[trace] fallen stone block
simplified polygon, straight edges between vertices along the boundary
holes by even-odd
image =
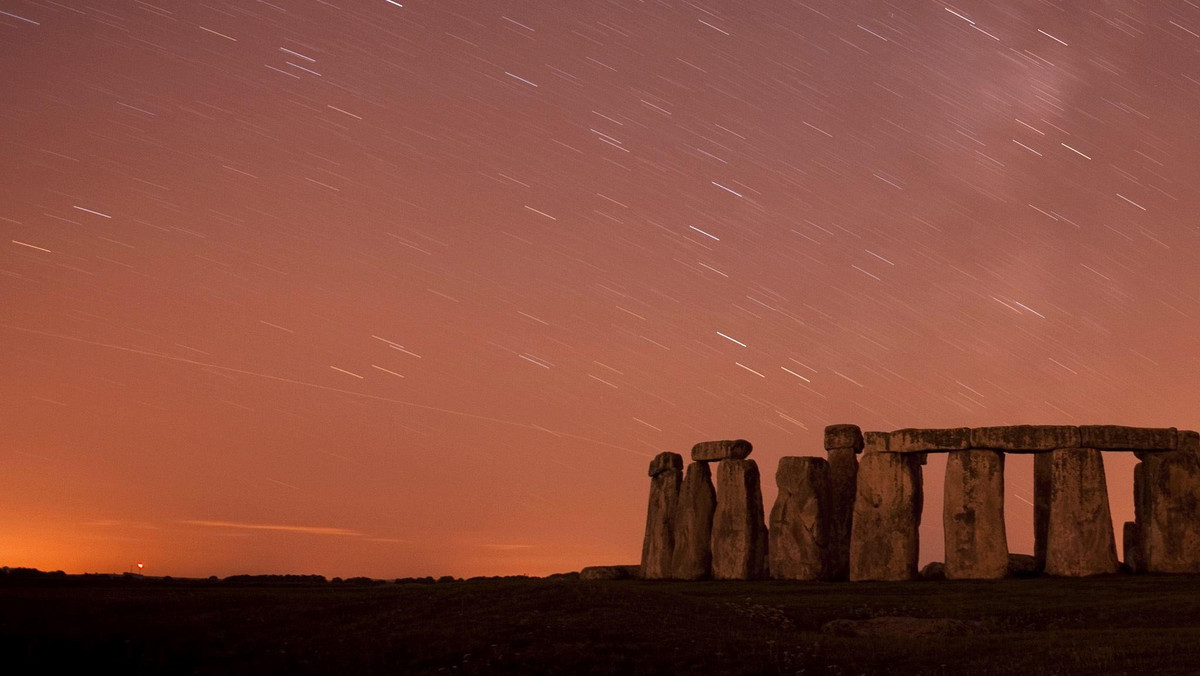
[[[935,581],[947,579],[945,566],[943,562],[934,561],[927,564],[921,568],[918,574],[919,579],[926,581]]]
[[[1040,568],[1034,556],[1026,554],[1009,554],[1008,561],[1008,575],[1011,577],[1023,578],[1036,577],[1040,572]]]
[[[633,579],[638,577],[640,566],[636,565],[616,565],[612,566],[588,566],[580,570],[579,575],[579,580],[614,580]]]

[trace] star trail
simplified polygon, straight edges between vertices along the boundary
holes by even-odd
[[[1187,0],[1017,0],[1013,2],[648,1],[560,2],[245,0],[176,1],[0,0],[0,422],[0,563],[73,571],[122,570],[142,559],[153,574],[311,573],[378,576],[548,573],[639,560],[650,457],[710,439],[751,439],[769,510],[779,456],[822,454],[822,427],[837,422],[878,429],[1047,423],[1196,427],[1200,388],[1200,6]],[[1006,486],[1010,550],[1032,552],[1031,459],[1010,459]],[[1114,522],[1132,519],[1132,458],[1106,457]],[[930,458],[924,513],[940,514],[942,459]],[[931,515],[922,527],[922,560],[941,558],[941,523]]]

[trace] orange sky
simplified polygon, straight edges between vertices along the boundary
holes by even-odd
[[[169,0],[109,5],[19,0],[0,7],[0,458],[0,564],[78,571],[123,571],[142,559],[153,574],[315,573],[346,576],[542,574],[639,559],[651,456],[702,440],[743,437],[754,442],[769,511],[779,456],[820,454],[824,425],[849,421],[868,429],[1041,423],[1196,427],[1200,356],[1200,164],[1200,10],[1188,2],[873,3],[869,2],[644,3],[220,1],[200,4]],[[1011,550],[1032,551],[1030,459],[1009,459],[1007,504]],[[927,466],[922,560],[940,559],[941,459]],[[1106,455],[1114,521],[1132,519],[1131,457]]]

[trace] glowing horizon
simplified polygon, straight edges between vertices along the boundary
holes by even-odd
[[[1200,382],[1200,163],[1194,111],[1200,102],[1200,11],[1190,3],[978,3],[875,7],[869,3],[604,4],[433,2],[161,2],[108,8],[19,0],[0,11],[0,168],[6,178],[0,205],[0,357],[4,471],[0,473],[0,565],[118,573],[143,560],[149,575],[202,576],[260,572],[380,577],[551,573],[639,561],[651,457],[713,438],[752,441],[769,512],[779,457],[821,454],[824,425],[851,422],[864,430],[1018,424],[1108,424],[1196,429]],[[1009,458],[1006,489],[1010,551],[1032,553],[1031,461]],[[941,459],[927,466],[921,561],[941,559]],[[1114,526],[1132,518],[1132,457],[1105,456]]]

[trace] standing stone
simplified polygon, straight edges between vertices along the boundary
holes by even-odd
[[[1137,522],[1125,522],[1123,526],[1123,562],[1131,573],[1141,573],[1146,571],[1140,555],[1139,528]]]
[[[831,477],[831,496],[829,548],[831,570],[830,577],[835,580],[848,580],[851,535],[857,486],[858,460],[854,448],[835,448],[827,451]]]
[[[918,456],[885,452],[866,452],[858,466],[857,491],[853,516],[849,576],[851,580],[911,580],[916,578],[918,570],[919,528],[923,504],[922,472]]]
[[[641,577],[648,579],[662,579],[670,577],[673,551],[673,522],[681,478],[682,458],[679,454],[664,452],[655,457],[650,466],[651,486],[641,563]]]
[[[844,448],[850,448],[860,453],[864,447],[864,438],[860,428],[856,425],[850,424],[827,425],[824,430],[824,450],[830,450]]]
[[[1045,570],[1047,532],[1048,528],[1051,487],[1052,453],[1039,453],[1034,456],[1034,556],[1037,572]]]
[[[1200,452],[1196,448],[1195,432],[1180,432],[1180,450],[1160,453],[1147,453],[1142,455],[1142,462],[1135,466],[1135,507],[1137,523],[1138,559],[1148,573],[1200,573]]]
[[[1051,485],[1045,556],[1045,572],[1051,575],[1075,577],[1114,573],[1119,570],[1107,493],[1104,468],[1100,450],[1091,448],[1056,449],[1051,452]]]
[[[1004,455],[998,451],[976,449],[950,452],[947,461],[944,484],[943,522],[945,543],[945,574],[948,579],[991,579],[1005,577],[1009,565],[1004,513]]]
[[[674,519],[674,550],[672,558],[672,577],[676,579],[693,580],[705,579],[711,575],[711,536],[716,500],[716,493],[712,482],[709,464],[705,462],[693,462],[688,465],[680,491]]]
[[[769,575],[775,579],[808,580],[829,579],[832,570],[829,544],[831,507],[831,481],[829,464],[824,458],[810,457],[785,457],[780,459],[776,474],[778,496],[770,515],[769,526]]]
[[[849,573],[849,554],[858,465],[857,454],[863,452],[865,445],[864,435],[857,425],[845,424],[827,425],[824,431],[824,443],[831,472],[831,495],[829,547],[830,580],[847,580]]]
[[[717,501],[711,536],[712,574],[715,579],[760,579],[767,575],[768,532],[765,524],[759,472],[755,460],[729,459],[718,462]]]

